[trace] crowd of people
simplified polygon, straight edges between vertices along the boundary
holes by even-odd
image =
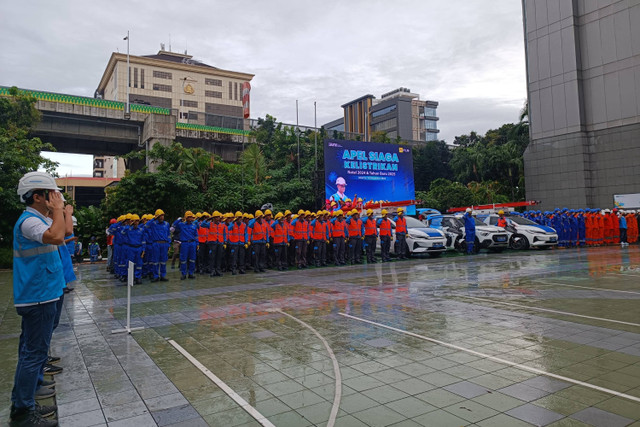
[[[137,284],[147,277],[153,282],[166,280],[169,248],[172,241],[174,251],[171,265],[174,269],[176,257],[180,262],[181,279],[194,278],[196,274],[208,274],[213,277],[229,271],[232,275],[245,274],[251,267],[255,273],[264,272],[266,268],[285,270],[291,267],[306,268],[310,265],[324,266],[331,262],[336,265],[361,264],[365,255],[368,263],[378,262],[375,253],[379,237],[383,262],[390,261],[391,240],[395,234],[400,259],[407,258],[405,239],[407,231],[404,209],[399,208],[394,219],[395,229],[389,220],[391,215],[384,209],[380,218],[375,219],[373,209],[365,210],[362,219],[359,209],[346,210],[337,209],[332,212],[326,209],[315,212],[300,210],[295,214],[288,210],[274,215],[270,208],[252,213],[187,212],[171,224],[165,220],[165,213],[160,208],[153,214],[140,215],[129,213],[111,220],[107,230],[109,249],[108,269],[121,281],[126,281],[129,262],[134,263],[134,277]]]

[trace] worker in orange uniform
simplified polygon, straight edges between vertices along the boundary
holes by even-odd
[[[406,244],[407,226],[406,219],[404,216],[404,208],[397,208],[397,214],[394,220],[396,224],[395,232],[396,236],[397,254],[399,259],[407,259],[407,242]]]
[[[292,213],[290,210],[286,210],[283,215],[284,215],[284,223],[287,228],[288,239],[287,252],[288,267],[291,267],[295,265],[295,251],[294,236],[292,222],[294,218]]]
[[[307,251],[308,229],[308,224],[306,220],[306,212],[303,210],[299,210],[296,218],[292,220],[293,233],[295,245],[295,260],[298,269],[307,268],[307,263],[306,255]]]
[[[503,210],[499,210],[498,214],[499,216],[497,223],[497,226],[500,227],[504,228],[507,226],[507,222],[505,217],[505,213]]]
[[[243,221],[243,213],[239,211],[235,213],[233,221],[228,226],[228,240],[230,251],[230,263],[229,268],[231,271],[232,275],[241,274],[245,274],[245,246],[247,239],[246,225]]]
[[[324,212],[322,211],[318,211],[315,218],[310,222],[309,226],[313,248],[314,258],[315,267],[326,266],[326,242],[328,239],[326,222],[323,220]]]
[[[388,217],[388,212],[385,208],[381,211],[382,217],[377,221],[377,225],[379,229],[381,249],[382,262],[387,262],[391,261],[390,254],[390,250],[391,242],[393,234],[391,223]]]
[[[271,235],[274,247],[275,263],[276,268],[280,271],[284,271],[288,269],[287,256],[287,249],[289,245],[289,234],[288,232],[289,228],[284,220],[284,215],[279,211],[275,216],[274,220],[271,226],[272,231]]]
[[[251,238],[252,238],[251,234],[252,230],[249,226],[249,224],[254,218],[253,214],[245,213],[243,216],[243,222],[246,227],[246,233],[245,254],[245,269],[249,269],[254,265],[253,258],[253,249],[251,246]]]
[[[337,217],[332,220],[332,233],[334,257],[335,266],[345,265],[345,245],[348,238],[347,224],[344,220],[344,215],[342,209],[335,212]]]
[[[352,209],[350,218],[347,221],[347,230],[349,238],[349,257],[351,264],[362,264],[362,245],[364,236],[363,235],[363,223],[357,209]]]
[[[363,223],[365,239],[366,251],[367,259],[367,263],[376,263],[377,261],[375,255],[376,248],[378,235],[377,226],[373,213],[373,209],[367,209],[366,214],[367,216]]]
[[[209,273],[208,257],[208,252],[209,252],[207,243],[209,231],[209,222],[210,216],[207,212],[203,212],[198,219],[198,214],[196,214],[196,222],[198,225],[198,245],[196,269],[196,273],[201,274]]]
[[[226,245],[227,234],[227,230],[222,220],[222,214],[218,211],[214,211],[211,215],[211,220],[209,228],[208,240],[209,254],[210,277],[222,276],[222,259]]]
[[[265,272],[266,254],[266,250],[269,243],[269,226],[264,220],[264,215],[261,210],[257,210],[255,214],[255,219],[251,225],[251,230],[252,246],[254,254],[254,273]]]

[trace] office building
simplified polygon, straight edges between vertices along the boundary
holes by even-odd
[[[76,202],[76,207],[99,206],[106,195],[105,190],[108,186],[117,185],[120,180],[119,178],[83,177],[64,177],[60,178],[56,178],[56,184]]]
[[[421,142],[437,140],[439,131],[437,123],[439,119],[437,113],[438,101],[421,100],[418,94],[413,93],[408,89],[402,87],[384,94],[378,99],[369,94],[342,105],[344,114],[342,118],[337,119],[324,125],[326,130],[342,132],[360,135],[363,140],[369,141],[373,132],[385,132],[388,137],[394,140],[398,138],[405,141]]]
[[[636,1],[523,0],[523,10],[531,140],[524,156],[527,200],[541,200],[543,210],[558,207],[578,208],[583,207],[612,207],[614,194],[640,193],[640,68],[640,4]]]

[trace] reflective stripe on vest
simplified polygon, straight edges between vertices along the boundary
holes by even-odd
[[[376,223],[374,219],[370,218],[365,223],[365,236],[375,236],[377,232],[377,228]]]
[[[208,237],[209,229],[204,227],[199,227],[198,230],[198,240],[200,243],[204,243],[207,242]]]
[[[229,232],[229,242],[232,243],[245,243],[244,240],[244,233],[246,226],[246,224],[242,223],[238,224],[234,222],[230,231]]]
[[[359,237],[361,237],[362,229],[362,221],[359,219],[355,220],[357,219],[352,218],[348,225],[348,229],[349,235],[350,238]]]
[[[262,241],[266,240],[267,232],[266,228],[267,224],[263,222],[262,224],[256,222],[253,224],[252,241],[256,242],[257,241]]]
[[[324,222],[316,221],[313,227],[312,228],[312,239],[315,240],[326,240],[326,226]]]
[[[302,220],[297,220],[294,226],[294,239],[297,240],[306,240],[307,238],[307,226],[308,228],[306,221]]]
[[[396,232],[405,233],[407,232],[406,219],[407,218],[402,217],[398,217],[397,221],[396,222]]]
[[[332,237],[336,238],[337,237],[345,237],[346,233],[346,223],[343,221],[335,221],[333,224]]]
[[[284,224],[277,223],[273,228],[274,228],[274,234],[273,238],[274,240],[274,244],[282,244],[287,242],[287,226]]]
[[[18,258],[23,257],[29,257],[37,255],[45,254],[59,250],[56,245],[47,245],[45,246],[41,246],[28,249],[16,250],[15,248],[13,251],[13,256]]]
[[[387,219],[385,219],[381,221],[380,226],[380,236],[391,236],[391,222]]]

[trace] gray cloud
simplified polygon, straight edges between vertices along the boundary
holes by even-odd
[[[295,123],[295,99],[300,101],[300,124],[313,125],[313,102],[317,101],[318,125],[341,116],[340,105],[368,93],[376,96],[401,86],[408,87],[423,98],[440,101],[441,137],[451,141],[455,135],[496,127],[505,122],[516,121],[526,95],[521,9],[520,2],[511,0],[471,1],[400,0],[395,2],[362,0],[313,2],[306,0],[239,1],[235,2],[196,0],[189,2],[152,2],[116,0],[111,2],[59,1],[34,0],[29,2],[3,2],[0,6],[0,84],[92,96],[112,51],[126,52],[126,43],[121,39],[131,30],[131,53],[140,55],[156,53],[160,42],[169,43],[169,33],[173,51],[188,50],[194,57],[220,68],[255,73],[252,85],[252,117],[263,117],[268,113],[288,123]]]

